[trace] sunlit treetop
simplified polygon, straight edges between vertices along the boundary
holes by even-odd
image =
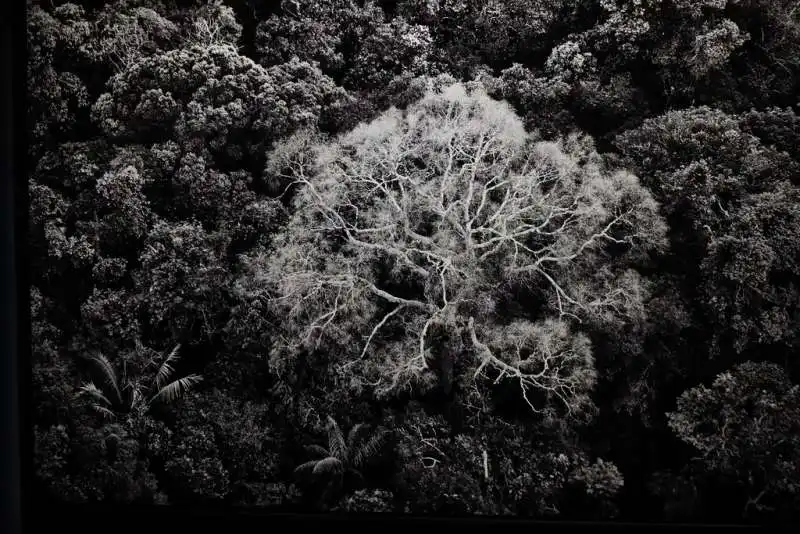
[[[582,324],[605,325],[641,318],[645,287],[628,262],[662,246],[665,229],[656,204],[631,173],[605,170],[589,141],[575,136],[556,143],[538,142],[506,104],[490,99],[476,83],[469,89],[457,83],[428,93],[404,112],[393,109],[329,143],[317,145],[311,152],[283,152],[284,166],[299,188],[292,219],[276,239],[275,252],[253,258],[240,288],[247,293],[269,295],[282,332],[271,356],[278,373],[306,351],[326,350],[344,383],[386,394],[431,382],[430,360],[445,349],[471,363],[473,375],[517,379],[529,404],[536,412],[542,409],[526,396],[533,389],[579,411],[594,380],[591,344],[575,327]],[[502,300],[522,300],[524,313],[506,317]]]

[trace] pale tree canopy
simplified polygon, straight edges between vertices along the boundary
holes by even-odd
[[[489,98],[478,84],[454,84],[429,92],[403,112],[394,109],[332,141],[313,143],[296,137],[274,151],[272,168],[281,169],[297,185],[293,216],[268,253],[247,259],[248,272],[239,285],[242,291],[268,298],[277,330],[270,360],[277,373],[289,373],[294,360],[315,351],[325,354],[331,369],[346,386],[383,396],[430,386],[437,378],[434,362],[446,355],[457,361],[464,381],[477,391],[494,382],[514,380],[530,408],[538,413],[556,405],[578,414],[587,403],[595,378],[591,344],[584,330],[642,318],[646,288],[631,263],[664,243],[665,228],[655,202],[629,172],[606,170],[589,139],[574,136],[556,143],[536,141],[507,104]]]

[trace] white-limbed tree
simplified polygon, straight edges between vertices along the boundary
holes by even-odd
[[[393,109],[328,143],[286,142],[304,150],[277,149],[272,164],[296,185],[293,217],[268,252],[247,259],[248,270],[238,285],[243,292],[268,298],[277,330],[270,362],[277,373],[289,373],[295,359],[316,350],[325,353],[332,369],[353,389],[369,388],[379,396],[431,384],[436,378],[432,363],[445,352],[460,363],[461,375],[479,385],[486,381],[515,380],[531,410],[542,412],[557,403],[574,413],[585,407],[596,376],[589,338],[577,327],[641,319],[646,288],[638,274],[630,268],[631,261],[664,244],[665,227],[655,202],[631,173],[606,170],[589,139],[575,135],[556,143],[537,141],[507,104],[492,99],[478,86],[457,84],[434,90],[404,111]]]

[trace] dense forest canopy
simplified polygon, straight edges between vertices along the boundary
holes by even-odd
[[[791,0],[319,0],[256,1],[120,0],[108,3],[27,1],[29,225],[36,495],[54,502],[214,503],[279,509],[727,522],[788,520],[800,511],[800,95],[800,6]]]

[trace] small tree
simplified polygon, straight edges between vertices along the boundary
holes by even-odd
[[[748,493],[748,498],[744,505],[744,514],[754,510],[772,509],[766,505],[770,501],[776,505],[786,498],[790,508],[800,492],[798,481],[800,458],[800,387],[792,384],[784,370],[775,364],[747,362],[717,376],[710,387],[700,385],[685,392],[678,398],[676,411],[668,415],[670,428],[685,442],[691,445],[701,453],[700,463],[708,473],[729,476],[741,483]]]
[[[317,445],[311,445],[306,448],[308,452],[318,458],[304,463],[297,467],[295,472],[299,474],[309,471],[316,476],[332,474],[338,479],[348,472],[361,478],[360,471],[374,456],[383,444],[387,435],[385,429],[369,435],[364,432],[367,428],[363,423],[354,425],[346,437],[334,418],[329,416],[327,420],[328,438],[328,448]]]
[[[385,442],[388,432],[382,429],[370,434],[366,433],[367,427],[363,424],[355,424],[346,436],[333,418],[328,416],[327,420],[328,448],[314,444],[306,447],[307,452],[316,458],[299,465],[295,470],[296,474],[301,476],[310,474],[313,478],[323,482],[321,498],[325,501],[333,495],[339,495],[346,482],[346,476],[352,477],[357,481],[363,481],[362,470],[377,453]]]
[[[161,403],[171,403],[182,396],[203,379],[200,375],[192,374],[170,381],[174,371],[174,366],[179,358],[178,353],[181,345],[177,345],[159,365],[157,356],[149,360],[144,366],[145,371],[156,368],[154,376],[129,376],[126,364],[123,368],[123,373],[121,377],[107,358],[102,353],[91,354],[86,357],[100,375],[102,381],[98,387],[92,380],[81,387],[78,396],[87,399],[90,407],[108,419],[116,419],[118,415],[126,414],[129,418],[144,415],[155,405]]]
[[[429,93],[404,112],[393,109],[330,143],[297,154],[283,150],[280,163],[299,188],[293,217],[275,241],[274,251],[249,259],[250,272],[240,286],[254,296],[268,298],[280,329],[271,356],[275,371],[285,374],[298,356],[323,350],[344,383],[357,390],[369,388],[380,396],[434,383],[433,362],[446,352],[472,368],[471,377],[516,380],[529,407],[540,412],[548,405],[530,397],[531,392],[562,401],[568,412],[586,407],[595,376],[590,341],[575,326],[600,327],[641,318],[645,287],[629,263],[663,242],[664,226],[655,203],[631,173],[606,171],[588,139],[574,136],[556,143],[537,142],[506,104],[490,99],[481,88],[455,84]]]

